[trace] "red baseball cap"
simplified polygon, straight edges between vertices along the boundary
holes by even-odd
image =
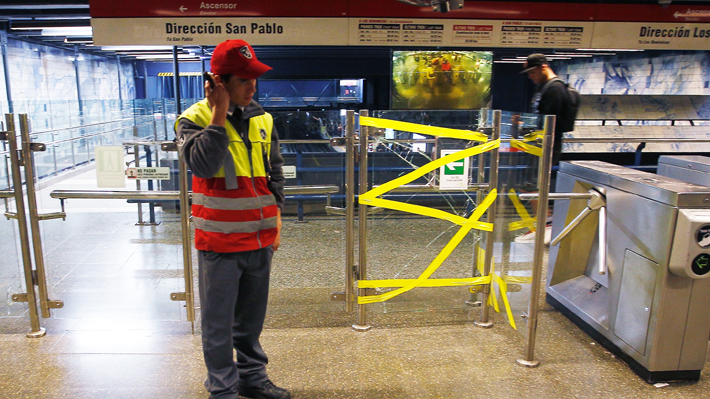
[[[240,40],[228,40],[219,44],[214,51],[210,63],[212,73],[218,75],[232,74],[244,79],[256,79],[272,68],[264,64],[257,60],[254,50],[246,41]]]

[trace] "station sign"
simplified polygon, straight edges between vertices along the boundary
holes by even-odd
[[[233,1],[161,0],[127,0],[120,2],[90,0],[94,43],[98,45],[216,45],[227,39],[244,39],[255,45],[287,45],[291,46],[320,45],[347,46],[417,46],[488,48],[505,47],[528,48],[556,48],[707,49],[710,42],[710,6],[671,5],[666,7],[654,4],[576,3],[495,1],[467,1],[462,9],[443,13],[433,11],[431,7],[419,7],[392,0],[312,0],[308,2],[297,2],[290,0],[272,0],[256,2]]]

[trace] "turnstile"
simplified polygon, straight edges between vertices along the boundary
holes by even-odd
[[[705,362],[710,324],[710,188],[598,161],[561,162],[557,178],[556,193],[592,193],[591,199],[556,200],[553,219],[553,238],[563,232],[569,233],[550,248],[547,281],[547,301],[567,316],[590,335],[623,360],[640,376],[650,383],[673,380],[697,380]],[[580,219],[582,213],[590,216]]]
[[[660,175],[674,178],[686,182],[700,185],[710,187],[710,158],[703,156],[696,155],[678,156],[672,156],[664,155],[659,157],[657,172]]]

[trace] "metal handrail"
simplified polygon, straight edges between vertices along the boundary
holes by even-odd
[[[51,133],[59,131],[69,130],[83,128],[101,126],[101,125],[110,124],[121,122],[135,122],[135,116],[141,117],[142,116],[147,117],[151,117],[151,115],[136,115],[130,118],[125,118],[111,121],[99,122],[91,124],[87,124],[69,127],[64,128],[60,128],[48,130],[38,131],[31,132],[30,135],[43,134]]]
[[[658,142],[665,143],[669,142],[673,143],[680,142],[694,143],[695,142],[710,142],[710,138],[639,138],[630,138],[626,137],[624,138],[563,138],[563,143],[631,143],[642,142],[649,143]]]
[[[66,199],[134,199],[158,200],[162,199],[167,200],[179,200],[179,191],[152,191],[106,190],[55,190],[50,193],[50,197],[61,200]],[[286,186],[284,189],[284,195],[328,194],[332,194],[340,191],[339,186]],[[188,195],[192,195],[191,190]]]

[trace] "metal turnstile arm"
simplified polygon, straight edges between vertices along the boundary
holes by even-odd
[[[605,195],[594,189],[590,189],[589,192],[590,197],[587,206],[550,242],[551,247],[556,245],[575,228],[590,214],[594,211],[599,211],[599,216],[598,231],[599,237],[598,260],[598,272],[602,275],[606,273],[606,245],[607,241],[606,230],[606,204]]]

